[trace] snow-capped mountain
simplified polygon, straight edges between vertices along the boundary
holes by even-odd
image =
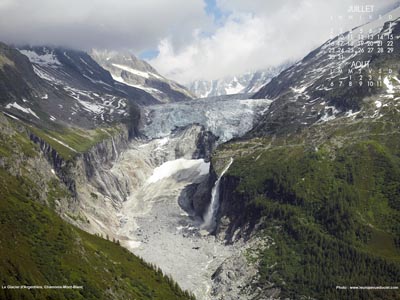
[[[138,105],[156,104],[160,102],[144,91],[117,82],[87,54],[81,51],[69,50],[61,48],[41,47],[21,47],[17,49],[0,43],[0,78],[3,83],[0,88],[0,101],[4,112],[17,118],[28,121],[46,128],[51,128],[57,124],[67,124],[84,128],[93,128],[101,124],[129,120],[129,111]]]
[[[105,69],[109,71],[114,80],[145,91],[161,102],[165,103],[170,102],[189,100],[195,97],[187,89],[179,84],[160,75],[151,65],[144,61],[139,59],[130,53],[121,53],[113,51],[99,50],[93,49],[90,54],[95,61]]]
[[[222,79],[212,80],[211,81],[203,80],[194,81],[188,85],[190,91],[200,98],[204,98],[216,96],[238,94],[251,94],[257,92],[261,87],[270,82],[270,80],[290,65],[286,64],[275,68],[270,68],[253,72],[248,72],[244,74],[235,76],[230,76]]]
[[[274,100],[269,109],[252,133],[259,135],[291,131],[320,122],[325,122],[339,117],[358,118],[377,118],[399,107],[398,98],[398,92],[400,88],[400,81],[397,74],[399,68],[400,26],[400,8],[396,8],[380,18],[329,40],[321,46],[308,54],[305,58],[284,71],[252,97],[256,99],[265,98]]]

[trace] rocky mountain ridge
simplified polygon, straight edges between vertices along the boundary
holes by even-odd
[[[277,75],[287,67],[291,65],[290,63],[286,63],[281,66],[269,68],[252,72],[248,72],[240,75],[227,77],[221,79],[208,81],[206,80],[197,80],[187,85],[190,91],[195,94],[199,98],[206,98],[218,96],[241,94],[251,95],[257,92],[265,85],[271,81],[271,79]]]
[[[93,49],[90,54],[95,61],[105,69],[109,71],[114,80],[142,90],[150,94],[159,101],[163,103],[190,100],[194,98],[193,94],[183,86],[162,76],[148,63],[139,59],[131,53],[127,52],[119,52]]]
[[[55,123],[67,126],[71,125],[83,128],[93,128],[100,125],[129,119],[130,109],[135,109],[138,105],[159,103],[156,99],[141,90],[124,85],[114,81],[109,74],[96,63],[84,52],[59,48],[39,47],[28,47],[16,49],[3,44],[1,50],[2,60],[6,62],[2,68],[3,87],[2,92],[3,111],[46,128],[53,128]],[[14,73],[14,77],[9,76]]]
[[[371,117],[385,106],[386,102],[390,102],[394,96],[396,88],[391,88],[397,85],[397,74],[399,53],[395,49],[399,48],[399,26],[400,8],[396,8],[381,18],[356,28],[332,39],[310,53],[305,58],[284,71],[252,97],[256,99],[263,98],[274,100],[272,105],[259,124],[253,131],[254,135],[261,135],[284,131],[290,132],[338,117],[345,116],[351,118],[363,116],[363,107],[366,113],[371,106],[377,106]],[[369,103],[367,99],[374,99],[374,103]]]

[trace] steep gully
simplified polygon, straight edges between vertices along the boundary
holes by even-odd
[[[86,176],[75,175],[75,188],[78,201],[68,208],[84,216],[85,222],[70,220],[89,232],[100,234],[120,241],[121,245],[147,261],[153,263],[175,279],[181,287],[193,292],[199,299],[219,299],[218,293],[224,292],[224,300],[229,293],[217,284],[224,284],[211,279],[216,270],[225,262],[235,258],[235,263],[244,259],[239,257],[245,246],[239,243],[226,245],[222,238],[212,234],[217,224],[216,215],[219,204],[219,184],[222,176],[227,171],[233,160],[228,161],[219,179],[209,161],[213,149],[218,144],[242,135],[252,128],[254,122],[270,104],[269,100],[247,100],[209,101],[205,99],[189,103],[181,103],[147,107],[143,112],[143,123],[138,137],[128,141],[126,132],[93,149],[76,163],[74,174],[86,174]],[[240,293],[234,288],[233,293]]]

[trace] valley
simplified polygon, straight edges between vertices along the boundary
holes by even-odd
[[[111,198],[120,199],[127,198],[123,201],[116,201],[115,209],[96,207],[91,210],[82,207],[83,213],[92,225],[85,229],[120,241],[121,245],[140,257],[162,269],[164,273],[172,276],[182,288],[194,293],[198,299],[216,299],[209,294],[213,288],[212,275],[225,260],[235,255],[243,256],[244,241],[239,241],[233,245],[227,245],[224,240],[211,234],[215,226],[208,226],[203,219],[214,218],[217,211],[209,208],[216,174],[210,168],[210,156],[216,145],[234,137],[239,137],[251,128],[253,123],[270,104],[270,100],[229,100],[213,101],[212,105],[213,109],[209,109],[209,100],[204,99],[193,105],[185,103],[146,107],[143,113],[147,118],[140,130],[139,137],[131,141],[125,150],[114,149],[118,153],[108,169],[100,170],[82,189],[98,195],[98,199],[102,199],[102,190],[109,189],[109,182],[123,187],[123,194],[116,189],[109,193]],[[242,267],[245,271],[247,267],[244,260]]]
[[[174,49],[169,39],[160,40],[159,50],[143,51],[137,56],[122,46],[107,51],[98,46],[87,52],[61,46],[0,44],[0,282],[0,300],[30,299],[251,300],[308,299],[397,300],[400,281],[400,13],[400,5],[387,7],[384,14],[327,40],[292,64],[293,58],[280,49],[274,68],[258,61],[261,67],[238,76],[232,74],[220,80],[201,80],[202,76],[213,78],[207,63],[215,59],[207,45],[217,40],[206,32],[193,32],[199,45]],[[224,55],[210,70],[220,74],[246,69],[234,54],[237,49],[223,45]],[[160,74],[149,62],[176,78],[188,77],[186,87]],[[239,30],[243,20],[224,15],[224,20]],[[78,289],[47,289],[40,286],[82,286]],[[270,44],[262,41],[259,55],[269,50]],[[192,69],[197,58],[205,65]],[[238,39],[245,49],[253,46]],[[362,41],[368,31],[368,41]]]

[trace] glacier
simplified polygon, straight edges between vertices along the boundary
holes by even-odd
[[[235,99],[234,100],[221,98],[205,98],[195,100],[188,102],[183,102],[149,106],[144,109],[146,121],[141,131],[147,138],[152,139],[165,137],[169,135],[178,128],[187,126],[191,124],[196,124],[204,126],[205,130],[209,131],[219,138],[218,143],[222,143],[237,137],[242,136],[252,128],[254,123],[266,110],[272,101],[268,99],[247,99],[243,100]]]
[[[142,123],[137,137],[129,142],[126,149],[118,149],[113,141],[110,152],[114,159],[110,167],[97,169],[90,185],[81,190],[91,202],[87,203],[85,213],[90,222],[91,231],[103,234],[120,241],[121,245],[150,263],[157,265],[167,274],[172,276],[182,288],[192,291],[199,300],[208,300],[214,284],[212,276],[220,265],[227,259],[239,254],[242,248],[242,244],[227,245],[209,232],[203,225],[212,221],[218,209],[218,184],[210,171],[210,152],[218,144],[243,135],[252,128],[258,117],[262,116],[271,103],[268,99],[252,100],[228,99],[221,97],[142,107]],[[194,188],[200,196],[196,199],[190,193]],[[98,199],[92,200],[91,193],[98,194]],[[212,197],[214,203],[208,203]],[[206,213],[208,207],[210,212]]]

